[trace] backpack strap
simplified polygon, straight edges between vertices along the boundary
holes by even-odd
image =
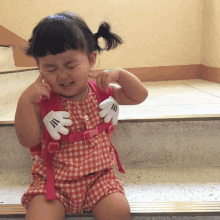
[[[114,97],[111,87],[109,87],[109,92],[107,93],[99,88],[97,85],[96,81],[88,81],[89,84],[95,93],[97,97],[99,103],[100,103],[105,100],[111,96],[114,98]]]
[[[99,88],[97,85],[96,81],[89,81],[89,83],[91,87],[95,93],[97,97],[99,103],[100,103],[105,100],[111,96],[114,98],[115,98],[112,90],[110,86],[109,87],[109,92],[107,93]],[[125,170],[124,170],[122,165],[117,151],[114,145],[111,142],[111,145],[114,151],[116,157],[117,163],[119,169],[118,171],[122,173],[125,173]],[[110,120],[109,124],[110,124],[109,130],[110,128],[110,132],[108,132],[109,136],[111,136],[114,130],[114,124],[113,126]],[[105,124],[104,122],[103,124]]]
[[[55,191],[54,178],[54,174],[52,164],[53,158],[55,153],[59,148],[59,141],[53,139],[50,135],[45,126],[46,125],[43,125],[45,144],[49,147],[42,149],[42,145],[40,142],[37,146],[30,148],[30,151],[37,154],[41,154],[40,156],[45,158],[46,162],[47,169],[46,173],[47,177],[46,184],[46,191],[47,191],[46,195],[46,199],[48,200],[52,200],[56,199]],[[48,113],[53,110],[54,111],[61,111],[61,106],[59,94],[52,92],[50,94],[50,99],[42,100],[40,102],[41,110],[42,122],[47,113]]]

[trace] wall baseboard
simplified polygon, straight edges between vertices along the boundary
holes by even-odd
[[[147,82],[152,81],[159,81],[178,80],[196,79],[200,78],[201,72],[201,65],[197,64],[193,65],[188,65],[168,66],[151,67],[133,68],[124,68],[128,71],[132,73],[137,76],[140,80],[144,82],[147,81]]]
[[[143,82],[150,82],[161,81],[178,80],[197,79],[199,79],[201,74],[202,68],[201,70],[201,65],[197,64],[193,65],[188,65],[168,66],[151,67],[131,68],[123,68],[126,70],[130,72],[136,76]],[[89,78],[89,80],[93,80],[95,79]]]
[[[218,83],[220,83],[220,68],[215,67],[211,67],[203,65],[202,64],[201,79],[202,79]]]

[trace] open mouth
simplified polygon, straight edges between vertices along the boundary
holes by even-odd
[[[67,87],[73,84],[75,82],[69,82],[71,83],[64,84],[60,84],[60,86],[65,87]]]

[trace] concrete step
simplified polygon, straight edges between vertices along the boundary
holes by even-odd
[[[153,122],[130,122],[120,123],[116,126],[115,131],[111,139],[117,149],[123,164],[135,167],[144,167],[148,168],[161,167],[199,167],[204,166],[211,167],[220,166],[220,160],[219,162],[220,152],[219,143],[220,141],[219,136],[220,124],[218,120],[208,120],[204,121],[176,121]],[[0,135],[1,151],[0,158],[2,170],[25,170],[30,171],[32,164],[32,160],[30,156],[29,149],[25,148],[19,144],[15,131],[14,125],[0,125]]]
[[[112,141],[117,147],[122,163],[126,169],[126,174],[118,173],[119,178],[123,181],[127,198],[131,207],[131,212],[133,216],[140,214],[148,215],[163,214],[163,216],[181,213],[194,213],[192,207],[196,207],[197,212],[194,215],[204,212],[209,213],[216,212],[220,212],[219,204],[220,176],[218,137],[218,120],[208,120],[206,121],[181,121],[177,122],[173,121],[145,122],[130,122],[119,123],[116,127],[116,131],[112,137]],[[33,163],[29,154],[29,150],[21,146],[18,142],[13,125],[2,125],[0,130],[1,134],[1,150],[0,159],[1,163],[0,176],[0,205],[13,205],[17,204],[20,208],[20,200],[23,194],[27,189],[31,181],[31,167]],[[186,202],[190,208],[184,209],[185,205],[180,202]],[[202,200],[202,206],[198,207]],[[209,202],[205,205],[204,206],[204,202]]]
[[[162,203],[153,204],[155,203],[148,203],[140,204],[142,203],[135,204],[131,204],[131,210],[137,207],[137,211],[141,209],[141,212],[137,214],[135,213],[131,213],[131,219],[136,220],[167,220],[171,219],[187,220],[215,220],[220,219],[219,212],[204,212],[204,207],[209,207],[209,209],[210,210],[214,210],[210,208],[211,207],[216,207],[216,203],[212,202],[208,203],[207,202],[199,203],[188,203],[190,202],[185,203],[181,202],[177,203],[172,203],[170,202],[165,205]],[[7,220],[12,219],[21,220],[25,219],[25,214],[20,214],[24,211],[19,212],[20,208],[18,205],[5,205],[3,210],[0,204],[0,214],[4,210],[9,210],[11,214],[7,214],[8,215],[1,214],[0,217],[1,220]],[[76,219],[87,220],[94,220],[92,214],[80,214],[76,215],[66,215],[64,220],[72,220]],[[156,209],[155,208],[159,209],[160,207],[160,212],[156,213],[155,211],[151,212],[144,213],[143,210],[148,210],[152,208]],[[186,211],[186,207],[190,207],[191,212]],[[179,211],[181,210],[181,212],[173,212],[174,208]],[[196,212],[192,212],[192,210],[196,210]],[[12,214],[13,213],[21,213],[19,214]]]
[[[204,201],[209,202],[216,201],[216,202],[220,201],[220,197],[219,193],[220,189],[220,167],[205,167],[171,168],[136,168],[125,166],[126,170],[126,174],[117,173],[117,175],[124,184],[127,199],[130,203],[159,202],[173,202]],[[20,204],[20,199],[23,193],[25,192],[32,180],[30,173],[26,171],[12,170],[0,170],[0,190],[1,188],[0,204]]]
[[[220,218],[219,216],[152,216],[154,217],[148,216],[131,216],[131,220],[219,220]],[[73,217],[66,217],[65,220],[95,220],[95,218],[91,217],[79,217],[75,216]],[[23,217],[16,216],[12,218],[8,217],[0,217],[1,220],[25,220],[25,218]]]
[[[208,167],[194,168],[196,167],[180,168],[176,169],[172,168],[147,168],[135,168],[126,166],[126,174],[117,173],[118,177],[123,181],[125,190],[126,196],[131,207],[131,214],[133,217],[142,215],[143,216],[184,216],[190,215],[195,216],[209,216],[213,215],[218,216],[220,213],[220,194],[219,196],[220,184],[219,180],[220,174],[220,168],[218,167],[212,168]],[[19,215],[23,218],[25,214],[25,209],[21,206],[20,201],[21,197],[28,187],[31,182],[31,178],[28,173],[16,170],[10,171],[0,171],[0,184],[1,194],[0,215],[1,217],[14,218],[15,214]],[[67,215],[66,219],[78,217],[82,219],[87,216],[92,217],[92,214],[84,214],[80,215]]]

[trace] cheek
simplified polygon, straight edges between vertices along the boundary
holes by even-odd
[[[89,71],[88,66],[84,65],[81,66],[81,67],[74,70],[71,74],[74,80],[75,78],[76,80],[78,79],[82,80],[80,79],[87,77],[89,73]]]
[[[53,77],[50,75],[45,75],[44,78],[44,82],[47,83],[52,87],[53,87],[53,84],[54,86],[56,79],[55,81],[55,77]]]
[[[81,69],[85,72],[89,72],[89,66],[87,64],[83,64],[82,66],[81,64]]]

